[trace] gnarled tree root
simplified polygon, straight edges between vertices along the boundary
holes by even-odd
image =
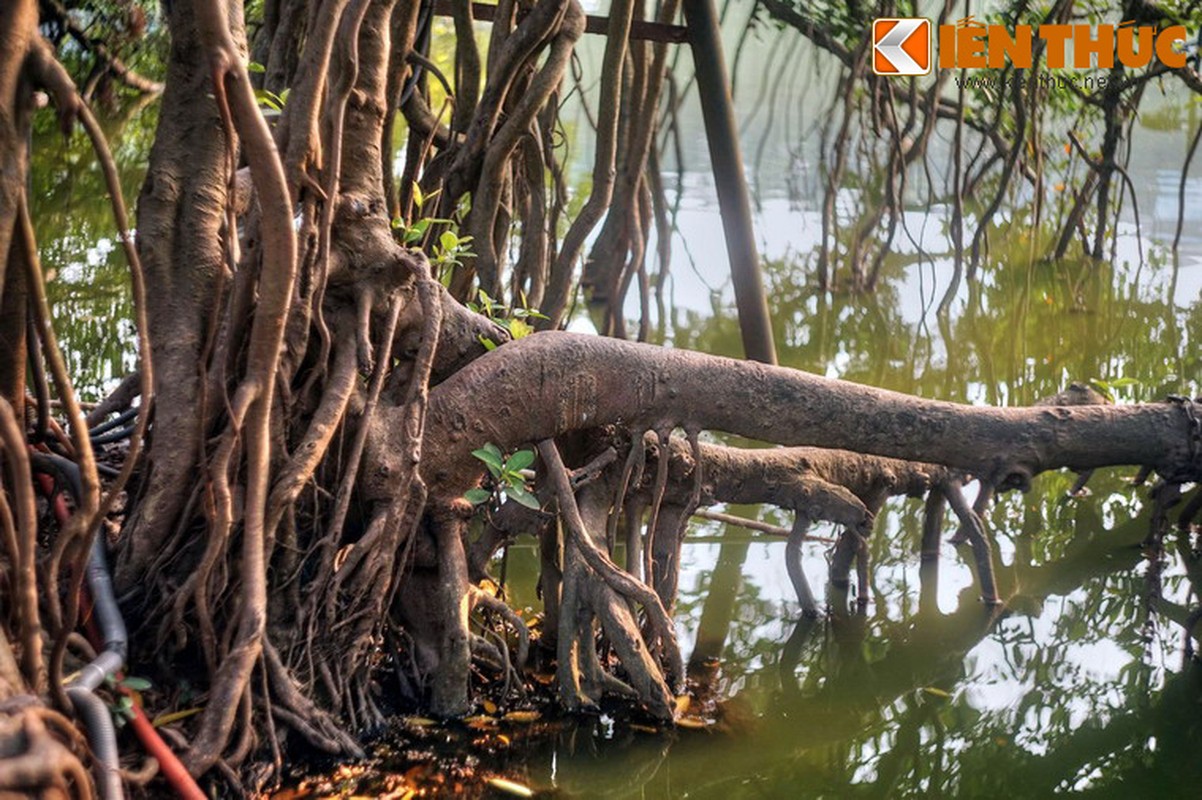
[[[12,713],[0,713],[0,794],[19,793],[25,795],[46,796],[50,791],[62,795],[89,799],[93,796],[91,780],[79,757],[52,733],[50,729],[75,732],[70,723],[55,712],[31,703]],[[8,704],[18,698],[9,698]]]
[[[598,692],[615,685],[595,663],[594,617],[626,673],[625,681],[652,715],[665,719],[671,719],[673,690],[683,675],[683,666],[671,621],[658,596],[651,589],[614,564],[597,543],[604,543],[611,494],[595,483],[583,488],[579,505],[571,486],[569,473],[554,442],[547,440],[538,444],[566,531],[563,552],[563,581],[558,626],[559,685],[561,701],[569,709],[595,704]],[[645,640],[629,604],[640,604],[645,615],[648,634]]]

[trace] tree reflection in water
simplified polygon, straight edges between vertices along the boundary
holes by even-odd
[[[939,565],[920,563],[921,504],[896,498],[883,510],[872,539],[873,595],[866,615],[848,613],[848,598],[832,597],[830,619],[800,622],[784,570],[782,542],[767,543],[738,530],[697,522],[685,551],[678,624],[697,668],[719,664],[712,688],[722,699],[723,718],[713,731],[652,734],[586,720],[519,755],[534,784],[559,786],[567,795],[622,797],[767,797],[943,795],[1040,797],[1069,788],[1109,794],[1185,795],[1202,779],[1202,689],[1197,665],[1183,665],[1182,626],[1197,605],[1198,542],[1169,533],[1159,570],[1140,547],[1150,527],[1146,503],[1118,471],[1095,475],[1090,498],[1065,502],[1072,475],[1043,475],[1029,494],[1000,497],[987,523],[998,555],[998,581],[1007,609],[994,615],[978,602],[967,554],[944,544]],[[930,282],[947,264],[893,257],[874,296],[851,298],[816,293],[795,260],[770,263],[768,276],[782,364],[945,400],[1014,405],[1053,394],[1073,380],[1101,379],[1115,387],[1120,402],[1199,390],[1202,301],[1178,302],[1183,278],[1198,284],[1197,269],[1153,259],[1139,268],[1087,262],[1028,263],[998,255],[999,267],[983,271],[952,316],[934,316],[940,288]],[[64,143],[41,115],[34,150],[58,168],[34,170],[34,204],[57,324],[84,397],[94,397],[133,364],[126,280],[102,202],[103,189],[78,139]],[[669,327],[675,345],[737,355],[737,320],[718,303],[711,314],[676,309]],[[135,195],[153,111],[112,126],[127,192]],[[532,593],[536,556],[516,547],[508,571],[515,598]],[[823,547],[811,544],[805,555],[812,579],[823,573]]]
[[[529,761],[532,777],[584,795],[660,797],[1043,796],[1070,790],[1106,795],[1192,796],[1202,775],[1202,670],[1183,660],[1183,624],[1196,603],[1200,561],[1196,537],[1170,532],[1159,560],[1142,546],[1151,526],[1147,491],[1130,487],[1130,474],[1114,470],[1094,476],[1090,498],[1067,500],[1071,474],[1041,475],[1031,493],[1001,496],[987,522],[1000,562],[998,579],[1006,610],[994,614],[978,601],[968,553],[943,544],[940,563],[920,563],[921,502],[894,498],[882,513],[872,540],[873,594],[867,615],[856,615],[846,597],[828,597],[833,614],[826,621],[801,620],[784,576],[783,543],[766,543],[741,530],[697,521],[686,549],[678,610],[684,642],[695,642],[694,667],[720,652],[716,687],[728,716],[710,735],[682,731],[674,737],[575,731]],[[1178,267],[1154,260],[1142,268],[1061,262],[990,272],[971,288],[962,310],[948,318],[907,318],[904,306],[920,265],[894,265],[890,280],[872,297],[830,299],[810,289],[795,264],[773,264],[770,280],[782,364],[941,399],[1021,405],[1058,391],[1071,380],[1098,379],[1114,385],[1120,402],[1197,390],[1200,302],[1176,305]],[[680,346],[736,354],[738,322],[730,315],[677,312],[674,340]],[[812,578],[824,573],[823,547],[811,544],[806,557]]]

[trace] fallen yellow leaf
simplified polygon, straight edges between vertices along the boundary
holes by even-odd
[[[681,728],[697,730],[704,730],[708,725],[702,720],[694,718],[688,718],[686,717],[676,720],[676,725]]]
[[[521,723],[530,723],[539,719],[542,715],[537,711],[513,711],[506,714],[503,718],[507,721]]]
[[[483,715],[476,715],[467,718],[464,720],[468,727],[474,729],[488,729],[493,727],[498,723],[495,718]]]
[[[154,718],[152,725],[157,728],[188,718],[202,711],[202,707],[195,707],[162,714]]]
[[[513,796],[529,798],[534,796],[533,790],[522,784],[503,778],[488,778],[487,783],[495,789]]]
[[[418,716],[411,716],[409,717],[405,717],[403,721],[407,724],[418,727],[428,727],[438,725],[437,721],[432,719]]]
[[[402,786],[395,789],[386,794],[380,796],[379,800],[409,800],[415,796],[415,791],[411,788]]]

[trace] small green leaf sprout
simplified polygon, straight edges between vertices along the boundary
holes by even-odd
[[[478,487],[468,490],[463,497],[474,505],[478,506],[497,499],[511,499],[528,508],[537,510],[541,507],[538,499],[528,488],[526,471],[531,467],[535,458],[534,451],[527,449],[519,450],[506,457],[496,445],[490,442],[471,453],[486,466],[491,479],[492,489]]]

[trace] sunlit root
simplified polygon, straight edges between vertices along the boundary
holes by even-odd
[[[557,447],[549,440],[538,445],[558,504],[565,532],[563,551],[563,578],[558,627],[559,685],[561,702],[570,709],[594,705],[597,699],[589,693],[605,689],[605,681],[591,668],[595,645],[592,635],[594,617],[600,623],[601,629],[626,675],[624,680],[651,714],[668,720],[672,713],[672,688],[684,673],[672,623],[656,593],[616,565],[595,541],[602,538],[611,494],[597,483],[583,489],[580,504],[572,490],[569,471],[564,466]],[[638,621],[631,615],[630,602],[640,605],[646,617],[647,637],[640,632]]]
[[[679,554],[684,532],[683,522],[699,508],[717,503],[770,504],[796,512],[807,523],[790,531],[792,549],[787,558],[794,587],[805,613],[816,613],[817,605],[800,569],[800,546],[812,521],[823,520],[861,531],[870,528],[874,513],[852,490],[823,478],[820,472],[860,485],[867,479],[852,480],[866,471],[858,454],[819,450],[813,448],[744,449],[673,439],[666,450],[655,449],[655,458],[661,452],[669,452],[670,467],[662,522],[656,520],[661,530],[647,537],[655,549],[654,586],[668,608],[674,603],[678,582]],[[894,479],[890,472],[885,482],[892,486]],[[646,496],[646,487],[640,487],[640,496]],[[699,472],[693,466],[699,462],[702,466]]]

